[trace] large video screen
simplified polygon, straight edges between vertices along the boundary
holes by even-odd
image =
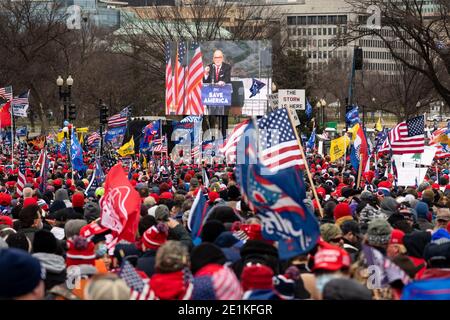
[[[166,43],[166,80],[165,95],[166,115],[247,115],[252,116],[263,115],[267,108],[267,94],[271,94],[272,72],[272,47],[270,41],[238,41],[220,40],[199,43],[188,41],[170,42]]]

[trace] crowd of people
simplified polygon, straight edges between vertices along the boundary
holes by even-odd
[[[26,166],[26,183],[19,197],[17,190],[17,170],[6,166],[8,159],[0,157],[0,299],[99,300],[153,299],[158,300],[237,300],[310,299],[342,300],[403,299],[408,285],[431,279],[442,281],[450,278],[450,189],[448,164],[443,159],[432,166],[422,183],[407,188],[396,187],[394,175],[384,173],[389,160],[383,158],[363,178],[364,188],[356,186],[356,173],[351,167],[330,162],[328,156],[308,154],[308,163],[319,199],[315,198],[308,183],[306,206],[314,211],[320,225],[321,238],[313,250],[288,260],[280,260],[276,242],[265,240],[262,235],[262,221],[244,200],[236,181],[235,168],[224,164],[180,165],[162,161],[158,166],[143,168],[139,161],[134,162],[129,178],[142,199],[139,224],[134,243],[121,241],[112,250],[105,245],[112,231],[102,225],[99,201],[105,191],[101,185],[92,192],[86,191],[95,166],[94,157],[84,157],[88,168],[84,174],[74,178],[65,158],[51,154],[45,190],[41,190],[40,171],[35,163],[38,153],[30,151]],[[190,210],[197,192],[204,192],[208,199],[206,215],[199,239],[193,239],[187,226]],[[130,285],[130,276],[136,282],[136,286]],[[204,180],[204,171],[208,177],[208,186]]]

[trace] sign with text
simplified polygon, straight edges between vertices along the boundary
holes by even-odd
[[[289,112],[292,120],[295,127],[299,126],[301,124],[296,111],[293,107],[288,107],[287,109]]]
[[[19,117],[27,117],[27,111],[29,107],[29,105],[27,104],[21,104],[19,105],[13,105],[13,115]]]
[[[276,94],[269,94],[267,95],[269,106],[269,107],[273,109],[277,109],[279,106],[279,98],[278,93],[274,93]]]
[[[279,101],[279,107],[282,108],[292,108],[296,110],[305,110],[305,90],[301,89],[283,89],[278,91]]]
[[[210,106],[231,106],[232,88],[232,84],[226,84],[222,86],[214,85],[203,84],[202,91],[201,90],[202,96],[202,101],[203,105]]]

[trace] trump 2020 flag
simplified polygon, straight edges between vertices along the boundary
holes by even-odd
[[[95,163],[96,163],[94,172],[93,173],[90,180],[88,187],[86,188],[85,195],[88,195],[94,192],[95,192],[96,188],[100,187],[104,180],[105,180],[105,176],[99,159],[96,159]]]
[[[72,133],[71,142],[71,160],[73,169],[79,171],[84,171],[86,168],[83,161],[83,150],[81,145],[75,132]]]
[[[306,99],[306,106],[305,113],[307,117],[308,120],[310,120],[312,116],[313,111],[312,106],[309,101],[310,100]]]
[[[256,79],[252,79],[252,85],[250,89],[251,94],[250,97],[251,98],[255,96],[260,93],[260,91],[265,85],[266,84]]]
[[[201,189],[197,193],[196,197],[190,211],[188,218],[188,222],[187,227],[191,232],[191,236],[194,240],[200,237],[204,220],[206,216],[208,207],[207,205],[206,198]]]
[[[346,114],[346,121],[348,125],[352,126],[360,122],[358,107],[357,105],[356,107],[354,107],[349,111]]]
[[[263,222],[263,237],[269,240],[278,241],[280,258],[286,260],[309,251],[317,244],[320,234],[318,221],[305,205],[303,201],[306,196],[305,187],[301,171],[294,167],[283,169],[274,174],[261,163],[257,156],[256,148],[257,138],[255,125],[251,122],[246,128],[241,139],[249,139],[249,143],[245,148],[245,160],[238,164],[236,172],[238,182],[241,188],[242,193],[252,209],[259,214]]]
[[[123,240],[134,243],[140,217],[141,197],[131,184],[121,163],[113,166],[106,177],[104,196],[100,199],[101,215],[101,226],[108,228],[112,231],[112,238],[107,239],[107,248],[112,249],[118,241]]]
[[[309,139],[306,144],[307,149],[312,150],[314,149],[316,137],[316,128],[314,128]]]

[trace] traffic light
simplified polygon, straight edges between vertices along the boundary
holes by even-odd
[[[362,48],[355,48],[354,51],[354,56],[355,70],[362,70],[363,68],[363,52]]]
[[[101,104],[100,109],[100,124],[104,125],[107,124],[108,112],[108,106],[104,104]]]
[[[69,121],[74,121],[76,118],[76,109],[75,104],[70,104],[69,107]]]

